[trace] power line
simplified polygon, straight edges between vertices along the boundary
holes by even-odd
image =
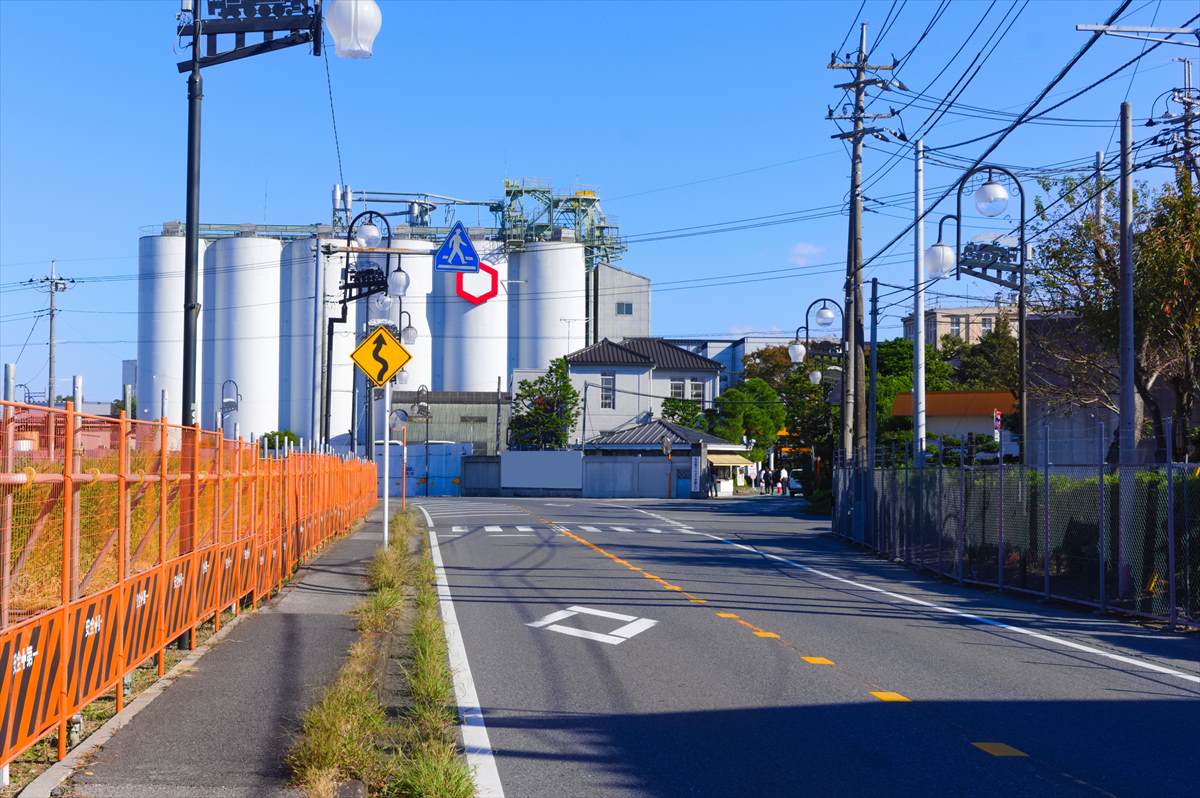
[[[331,114],[332,128],[337,158],[339,181],[340,185],[345,185],[342,163],[342,158],[338,133],[331,80],[328,53],[328,48],[324,46],[321,48],[324,61],[325,73],[327,81],[327,88]]]
[[[1011,134],[1046,96],[1070,71],[1101,37],[1102,32],[1094,32],[1068,62],[1038,94],[1017,119],[1008,125],[974,162],[966,171],[970,171],[984,163],[985,159]],[[955,189],[952,187],[943,193],[939,199],[927,208],[919,220],[912,221],[887,244],[863,263],[864,268],[907,235],[916,225],[918,221],[922,221]],[[1130,5],[1131,0],[1123,0],[1120,6],[1108,19],[1105,24],[1112,24],[1113,20]]]

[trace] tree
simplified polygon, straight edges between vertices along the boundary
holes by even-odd
[[[754,439],[755,444],[750,453],[750,458],[758,462],[763,460],[768,449],[772,447],[785,423],[787,414],[785,404],[767,382],[760,378],[751,378],[741,384],[725,391],[716,401],[717,412],[712,429],[713,434],[733,442],[740,442],[743,437]]]
[[[579,394],[571,384],[565,357],[552,361],[546,373],[534,380],[522,380],[513,401],[510,433],[513,447],[531,449],[565,449],[571,432],[578,420],[580,400]]]
[[[897,338],[888,341],[880,342],[877,357],[877,445],[911,444],[913,427],[911,417],[898,417],[891,415],[896,394],[913,391],[913,342],[905,338]],[[955,386],[952,380],[953,370],[944,353],[926,344],[925,353],[925,384],[927,392],[953,390]]]
[[[117,416],[123,410],[128,410],[127,415],[130,418],[136,418],[136,411],[137,405],[136,396],[131,399],[131,408],[125,408],[124,399],[117,399],[112,401],[110,407],[110,415]]]
[[[299,440],[297,435],[290,431],[284,430],[278,430],[265,433],[261,436],[262,440],[266,441],[266,445],[269,449],[276,450],[282,449],[287,445],[298,446]]]
[[[1033,296],[1041,313],[1057,318],[1037,340],[1031,335],[1030,391],[1042,397],[1050,408],[1101,406],[1117,413],[1120,275],[1118,219],[1108,218],[1097,224],[1088,199],[1091,181],[1067,178],[1042,181],[1042,189],[1060,194],[1072,211],[1051,220],[1039,199],[1034,233],[1039,239]],[[1179,164],[1173,182],[1154,192],[1142,184],[1134,194],[1134,384],[1143,406],[1149,411],[1160,450],[1165,450],[1164,415],[1155,392],[1161,384],[1170,387],[1176,396],[1172,410],[1185,437],[1188,414],[1195,402],[1200,354],[1200,282],[1195,273],[1200,250],[1200,209],[1189,173]],[[1117,207],[1116,192],[1109,191],[1109,207]]]
[[[763,380],[778,393],[783,393],[795,369],[794,365],[791,360],[786,346],[769,346],[751,353],[744,357],[744,376],[746,380],[757,378]]]
[[[661,419],[694,429],[703,429],[706,425],[705,418],[700,403],[692,400],[669,398],[663,400],[661,412]]]
[[[983,335],[976,344],[966,347],[959,356],[959,361],[953,378],[963,390],[986,391],[1009,391],[1017,398],[1019,391],[1019,353],[1017,340],[1010,330],[1007,319],[1001,316],[992,330]]]

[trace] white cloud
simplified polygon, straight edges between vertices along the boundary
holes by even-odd
[[[807,266],[812,262],[813,258],[824,252],[823,248],[813,244],[805,242],[798,242],[792,246],[789,255],[789,263],[795,266]]]

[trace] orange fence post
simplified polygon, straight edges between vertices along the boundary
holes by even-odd
[[[63,455],[63,489],[62,493],[63,513],[61,579],[61,597],[60,658],[57,675],[59,690],[57,757],[61,761],[67,754],[67,664],[64,660],[69,647],[69,610],[72,597],[72,587],[75,576],[72,572],[73,557],[72,544],[75,458],[74,449],[74,424],[75,418],[74,403],[69,400],[66,404]]]
[[[123,410],[119,412],[118,486],[117,572],[116,633],[116,669],[117,679],[115,695],[115,709],[119,713],[123,707],[124,699],[123,695],[125,662],[124,657],[125,640],[123,619],[127,569],[129,520],[130,516],[127,478],[130,435],[130,427],[127,411]]]
[[[236,454],[235,467],[235,490],[233,520],[233,542],[240,543],[242,535],[242,462],[243,446],[240,438],[234,442],[234,450]],[[234,576],[233,578],[235,582],[233,611],[235,615],[240,614],[240,603],[241,599],[239,581],[241,557],[233,560]]]
[[[159,536],[159,562],[155,582],[155,598],[158,603],[157,646],[157,676],[162,677],[165,671],[165,614],[166,610],[165,591],[165,577],[168,533],[167,529],[168,519],[168,504],[167,497],[169,488],[168,477],[168,426],[167,417],[163,416],[159,423],[160,453],[160,489]]]
[[[225,442],[223,430],[217,430],[217,464],[216,495],[214,499],[214,539],[213,544],[217,555],[214,559],[213,575],[209,579],[215,579],[216,591],[216,607],[214,617],[214,633],[220,629],[220,620],[222,609],[220,595],[225,573],[224,558],[219,555],[223,544],[223,497],[226,481],[226,476],[224,468],[224,454]]]
[[[195,646],[195,634],[198,597],[196,587],[198,583],[198,550],[196,544],[200,518],[199,489],[201,477],[200,466],[200,443],[202,431],[199,423],[194,423],[192,430],[191,502],[192,512],[191,516],[192,530],[190,535],[191,545],[187,554],[191,562],[190,572],[192,584],[191,599],[189,609],[189,622],[187,648],[191,651]]]

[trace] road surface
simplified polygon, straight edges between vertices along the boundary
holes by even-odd
[[[1197,635],[1172,634],[1069,609],[938,581],[855,549],[829,534],[828,519],[805,518],[796,499],[764,498],[702,502],[559,499],[431,499],[420,502],[431,520],[458,627],[450,629],[452,659],[469,663],[471,697],[481,707],[487,742],[473,719],[463,734],[484,791],[509,796],[776,796],[780,795],[1165,796],[1196,795],[1196,723],[1200,716],[1200,640]]]

